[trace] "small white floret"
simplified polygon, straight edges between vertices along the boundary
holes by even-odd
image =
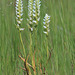
[[[48,33],[44,31],[43,31],[46,35]]]

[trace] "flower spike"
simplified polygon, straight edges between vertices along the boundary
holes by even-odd
[[[40,9],[41,3],[40,5],[41,1],[39,0],[34,0],[33,7],[33,21],[35,24],[36,25],[37,25],[39,20],[40,20]]]
[[[49,14],[46,14],[43,20],[44,20],[43,24],[44,24],[43,28],[44,26],[44,31],[43,31],[48,37],[49,28],[50,16],[47,15]]]
[[[17,26],[18,28],[20,26],[23,19],[22,17],[23,13],[23,1],[21,0],[16,0],[16,8],[15,6],[16,10],[16,14]]]
[[[27,23],[28,26],[30,31],[32,32],[33,30],[33,0],[29,0],[28,3],[28,20],[27,18],[28,24]]]

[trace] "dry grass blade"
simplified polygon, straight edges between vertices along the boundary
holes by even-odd
[[[26,60],[19,55],[19,57],[22,61],[26,62]],[[34,69],[27,61],[27,65],[33,69],[34,71]]]

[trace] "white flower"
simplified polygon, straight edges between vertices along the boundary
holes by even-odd
[[[22,18],[19,20],[22,21],[24,19]]]
[[[42,27],[46,28],[48,27],[44,26]]]
[[[23,1],[21,0],[16,0],[16,8],[15,6],[16,10],[16,18],[18,25],[20,25],[22,20],[24,19],[22,18],[23,12]]]
[[[20,31],[22,31],[26,28],[20,28]]]
[[[37,20],[39,21],[40,20],[40,16]]]
[[[31,28],[31,31],[33,31],[33,28]]]
[[[20,23],[21,25],[21,21],[17,21],[19,25]]]
[[[33,20],[34,23],[37,23],[37,21]]]
[[[32,30],[33,32],[33,0],[29,0],[28,3],[28,20],[27,18],[28,23],[29,24],[27,24],[31,32]]]
[[[33,20],[37,19],[35,20],[38,21],[33,23],[38,24],[38,22],[40,19],[40,5],[41,1],[39,0],[34,0],[33,7]]]
[[[21,15],[17,15],[17,18],[21,17],[19,16]]]
[[[43,31],[46,35],[48,33],[44,31]]]
[[[19,27],[19,24],[16,25]]]
[[[43,31],[47,36],[49,31],[50,31],[49,28],[50,16],[47,15],[49,14],[46,14],[43,20],[44,20],[43,24],[44,24],[43,28],[44,26],[44,31]]]

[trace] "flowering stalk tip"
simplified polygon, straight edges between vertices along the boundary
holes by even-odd
[[[37,26],[39,19],[40,21],[40,9],[41,3],[40,5],[41,1],[39,0],[34,0],[33,7],[33,24],[34,22]]]
[[[43,20],[44,20],[43,24],[44,24],[43,28],[44,26],[44,31],[43,31],[48,37],[48,32],[50,31],[49,28],[50,16],[47,15],[49,14],[46,14]]]
[[[23,13],[23,1],[21,0],[16,0],[16,8],[15,6],[16,10],[16,14],[17,26],[19,29],[19,25],[20,26],[23,19],[22,17]]]
[[[32,23],[33,19],[33,0],[29,0],[28,3],[28,20],[27,18],[28,24],[27,23],[28,26],[30,31],[32,32],[33,30],[33,21]]]

